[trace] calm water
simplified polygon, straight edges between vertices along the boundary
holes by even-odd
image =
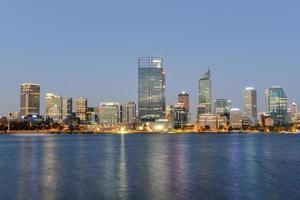
[[[0,199],[115,199],[300,199],[300,135],[133,135],[65,136],[61,135],[39,136],[9,135],[11,136],[0,136]]]

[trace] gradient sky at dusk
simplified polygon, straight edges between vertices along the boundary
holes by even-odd
[[[250,1],[232,0],[221,1],[211,0],[204,1],[200,0],[181,1],[177,0],[150,0],[146,1],[136,0],[54,0],[48,1],[28,0],[24,1],[2,0],[0,4],[0,67],[1,71],[0,86],[0,115],[19,110],[19,84],[30,81],[40,83],[42,87],[42,103],[43,105],[45,92],[53,92],[65,96],[87,96],[90,106],[96,106],[101,101],[116,101],[125,102],[131,100],[137,101],[137,56],[164,56],[167,79],[167,103],[175,103],[177,94],[183,89],[191,94],[192,110],[196,110],[198,87],[198,80],[210,64],[213,77],[213,98],[231,98],[235,107],[242,107],[242,90],[247,86],[253,86],[258,89],[260,111],[264,109],[263,100],[263,89],[277,84],[284,88],[290,100],[300,100],[299,86],[300,62],[300,1],[254,0]]]

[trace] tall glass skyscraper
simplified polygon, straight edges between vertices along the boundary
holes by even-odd
[[[204,75],[199,81],[199,101],[197,117],[199,118],[199,115],[204,114],[212,113],[212,82],[210,69],[208,69],[208,70]]]
[[[247,87],[244,91],[244,117],[245,117],[252,122],[258,121],[257,120],[257,113],[258,115],[257,106],[257,91],[252,87]]]
[[[20,88],[20,112],[21,116],[34,115],[39,115],[40,113],[40,86],[39,84],[29,83],[23,83],[25,84],[21,84]]]
[[[139,57],[138,60],[138,112],[139,120],[144,121],[154,121],[158,119],[165,118],[165,109],[166,105],[165,90],[165,74],[163,66],[163,57]]]
[[[269,88],[268,92],[265,92],[266,97],[266,101],[267,107],[268,105],[267,112],[272,116],[270,117],[274,120],[274,124],[277,125],[285,125],[287,122],[287,116],[288,102],[287,97],[284,91],[281,87],[276,86]]]

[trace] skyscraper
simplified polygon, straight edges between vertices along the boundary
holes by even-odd
[[[39,115],[40,113],[40,86],[39,84],[29,83],[23,83],[25,84],[21,84],[20,89],[21,87],[20,94],[20,112],[21,116],[26,116],[31,114],[34,115]]]
[[[87,116],[88,100],[86,98],[82,97],[81,97],[76,100],[76,116],[80,119],[82,123],[86,123],[87,121]]]
[[[292,122],[295,123],[298,121],[298,109],[296,101],[295,103],[294,101],[291,105],[292,118]]]
[[[252,87],[247,87],[244,91],[244,117],[251,121],[253,123],[255,123],[257,120],[257,91]]]
[[[197,117],[199,118],[199,115],[204,114],[208,114],[212,112],[212,82],[210,69],[208,69],[208,70],[204,75],[199,81],[199,101]]]
[[[65,120],[71,117],[72,116],[73,108],[73,102],[72,98],[63,98],[62,101],[62,116],[63,120]]]
[[[165,109],[166,105],[165,90],[165,74],[163,66],[163,57],[139,57],[138,60],[138,107],[139,119],[142,121],[154,121],[158,119],[165,118]]]
[[[268,107],[267,110],[273,120],[275,125],[283,125],[287,123],[287,116],[288,102],[287,97],[284,91],[281,87],[276,86],[272,86],[266,93],[266,102],[268,103],[266,103]]]
[[[46,104],[45,117],[51,119],[56,122],[57,122],[62,119],[62,97],[56,94],[50,93],[46,93]]]
[[[178,103],[182,103],[184,105],[184,109],[186,117],[186,122],[190,123],[191,121],[190,105],[189,94],[184,91],[182,92],[178,95]]]
[[[122,125],[123,124],[135,124],[136,122],[136,104],[133,102],[127,102],[129,103],[121,104],[120,110],[121,120]]]
[[[190,111],[189,95],[189,94],[184,91],[182,92],[178,95],[178,103],[182,103],[184,104],[184,108],[187,113]]]

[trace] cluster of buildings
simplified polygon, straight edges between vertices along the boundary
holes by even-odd
[[[61,124],[70,125],[86,125],[86,127],[97,130],[117,130],[123,128],[130,130],[163,131],[167,131],[171,129],[178,129],[185,130],[190,129],[202,131],[220,131],[237,130],[261,127],[283,126],[294,123],[298,123],[299,116],[296,102],[289,107],[288,100],[284,90],[280,87],[271,87],[265,91],[265,105],[266,111],[263,113],[258,113],[257,98],[257,91],[252,87],[245,88],[243,96],[244,96],[243,110],[232,107],[232,103],[230,100],[223,98],[213,100],[212,93],[212,77],[210,69],[199,79],[199,87],[197,113],[197,120],[193,121],[191,117],[190,106],[190,97],[188,93],[183,91],[178,94],[177,102],[169,106],[166,105],[166,96],[165,91],[166,87],[164,65],[164,61],[162,57],[140,57],[138,60],[138,101],[137,106],[134,101],[125,103],[113,102],[102,102],[95,106],[90,106],[87,98],[81,97],[74,100],[70,97],[64,97],[58,94],[50,93],[45,93],[45,111],[44,116],[40,116],[40,101],[41,97],[40,84],[26,83],[20,85],[20,113],[10,113],[10,120],[48,121]]]

